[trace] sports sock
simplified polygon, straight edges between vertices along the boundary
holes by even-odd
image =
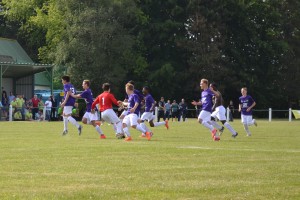
[[[139,123],[136,127],[137,130],[143,133],[147,132],[146,131],[144,128],[143,129]]]
[[[63,119],[64,127],[64,131],[67,130],[68,130],[68,118],[64,116]]]
[[[210,121],[211,125],[217,129],[219,130],[223,127],[221,126],[215,121]]]
[[[139,124],[141,125],[140,126],[147,132],[151,132],[149,128],[146,126],[144,122]]]
[[[116,133],[123,133],[122,124],[121,122],[116,122],[118,123],[114,124],[116,127]]]
[[[232,135],[236,135],[236,132],[231,125],[227,122],[225,122],[224,125],[232,134]]]
[[[204,126],[210,130],[211,131],[215,128],[207,122],[203,121],[202,124]]]
[[[77,122],[73,117],[69,116],[67,117],[69,118],[67,118],[69,122],[70,122],[75,126],[78,128],[79,128],[79,124]]]
[[[98,124],[95,128],[97,132],[101,135],[103,134],[103,133],[99,125]]]
[[[128,127],[124,127],[126,128],[123,128],[123,130],[126,136],[129,137],[131,136],[129,131]]]
[[[164,121],[160,122],[154,122],[154,126],[157,127],[158,126],[165,125],[167,123]]]
[[[247,132],[247,135],[251,135],[251,132],[250,132],[247,124],[243,124],[244,126],[245,131]]]

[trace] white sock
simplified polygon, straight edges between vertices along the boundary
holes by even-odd
[[[146,126],[144,122],[139,124],[141,125],[140,126],[147,132],[151,132],[151,130]]]
[[[157,127],[158,126],[165,125],[167,123],[164,121],[160,122],[154,122],[154,126]]]
[[[116,122],[118,123],[114,124],[116,127],[116,133],[123,133],[122,124],[121,122]]]
[[[203,120],[202,125],[205,126],[207,128],[211,131],[215,128],[207,122],[204,122]]]
[[[73,117],[69,116],[68,119],[68,121],[72,123],[72,124],[78,128],[79,128],[79,124],[77,122]]]
[[[232,134],[232,135],[236,135],[236,132],[231,125],[227,122],[225,122],[224,125]]]
[[[140,125],[139,123],[136,127],[137,130],[143,133],[147,132],[146,131],[145,129],[140,126]]]
[[[221,126],[215,121],[210,121],[211,125],[215,127],[215,128],[219,130],[223,127]]]
[[[247,135],[251,135],[251,132],[250,132],[247,124],[244,124],[244,128],[247,133]]]
[[[129,137],[131,136],[129,131],[128,127],[124,127],[126,128],[123,128],[123,130],[126,136]]]
[[[95,128],[97,132],[101,135],[103,134],[103,133],[99,125],[98,124]]]
[[[116,134],[118,133],[117,129],[117,125],[114,123],[113,122],[113,127]]]
[[[64,127],[64,131],[67,130],[68,130],[68,118],[64,116],[63,119]]]

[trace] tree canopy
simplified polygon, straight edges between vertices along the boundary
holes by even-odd
[[[113,92],[121,96],[124,92],[124,84],[130,80],[134,80],[138,88],[148,84],[157,100],[161,96],[178,100],[182,98],[190,99],[196,99],[200,97],[199,81],[204,78],[217,83],[226,101],[232,100],[236,102],[240,94],[240,88],[245,86],[249,88],[249,93],[257,100],[257,108],[265,108],[269,107],[280,108],[299,107],[300,92],[298,88],[300,83],[300,2],[296,0],[228,0],[224,1],[208,0],[169,0],[163,1],[142,0],[1,0],[0,31],[1,37],[17,38],[34,60],[43,62],[55,64],[55,80],[60,88],[60,76],[64,73],[71,75],[73,84],[80,88],[82,80],[87,79],[91,80],[94,93],[101,93],[101,84],[109,81],[113,86]]]

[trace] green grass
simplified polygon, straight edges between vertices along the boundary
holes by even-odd
[[[133,142],[125,142],[114,137],[112,127],[106,124],[101,127],[107,136],[107,140],[100,140],[92,126],[85,125],[82,136],[78,136],[75,128],[69,123],[69,135],[61,137],[63,122],[0,122],[0,199],[166,199],[264,199],[300,199],[300,121],[286,122],[274,121],[276,122],[258,121],[258,127],[250,127],[253,137],[246,137],[241,124],[237,119],[232,125],[240,133],[236,139],[231,138],[229,131],[225,130],[220,142],[213,142],[207,129],[197,123],[195,119],[189,119],[186,123],[170,122],[170,130],[160,127],[153,128],[154,136],[151,142],[138,137],[139,133],[134,130],[130,129],[133,136]]]

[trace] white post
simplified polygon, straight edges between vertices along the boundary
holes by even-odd
[[[12,121],[12,105],[10,105],[9,108],[9,121]]]
[[[272,108],[269,108],[269,122],[273,121],[272,120]]]
[[[44,106],[43,109],[43,121],[45,121],[46,117],[46,106]]]
[[[226,120],[228,122],[229,122],[230,110],[228,106],[227,108],[227,112],[226,115],[227,113]]]
[[[158,107],[156,105],[155,110],[155,117],[154,115],[155,119],[154,117],[155,121],[157,121],[158,113]]]
[[[293,109],[289,108],[289,122],[293,121],[292,120],[292,110]]]

